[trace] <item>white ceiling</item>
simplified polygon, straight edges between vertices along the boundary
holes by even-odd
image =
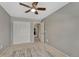
[[[67,4],[69,3],[67,2],[39,2],[38,7],[45,7],[46,9],[46,11],[38,11],[39,13],[40,14],[36,15],[35,14],[31,12],[27,13],[24,12],[27,10],[28,10],[28,8],[23,6],[19,5],[19,2],[0,2],[0,5],[7,11],[10,16],[16,17],[29,18],[37,20],[42,20],[43,19],[54,12],[61,8]],[[31,2],[23,2],[26,4],[31,6]]]

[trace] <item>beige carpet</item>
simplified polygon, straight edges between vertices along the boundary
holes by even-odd
[[[26,44],[20,44],[11,46],[3,55],[5,57],[50,57],[52,55],[50,54],[45,50],[44,46],[45,45],[41,43],[40,45],[40,42],[38,42],[33,44],[32,43]]]
[[[11,57],[49,57],[52,56],[45,51],[41,51],[33,48],[32,49],[28,48],[26,49],[17,50],[13,51],[11,55],[8,56]]]
[[[55,48],[50,46],[50,45],[44,43],[44,44],[40,42],[36,42],[34,43],[24,43],[26,44],[22,43],[24,44],[19,44],[13,45],[4,51],[0,56],[3,57],[68,57],[68,55],[67,55]]]

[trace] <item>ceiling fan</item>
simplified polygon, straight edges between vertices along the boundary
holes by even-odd
[[[45,11],[46,9],[47,8],[37,7],[38,3],[39,2],[33,2],[32,5],[32,7],[23,3],[19,3],[20,5],[30,8],[29,10],[25,11],[25,13],[31,12],[29,11],[36,13],[34,14],[38,15],[38,11],[36,10]]]

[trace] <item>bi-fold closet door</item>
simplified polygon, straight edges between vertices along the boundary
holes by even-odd
[[[30,43],[31,41],[31,37],[30,39],[31,35],[31,23],[29,22],[16,21],[14,22],[13,23],[13,44],[17,44],[26,43]]]

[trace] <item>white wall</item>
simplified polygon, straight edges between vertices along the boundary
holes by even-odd
[[[71,3],[66,6],[63,8],[59,10],[53,14],[44,19],[45,23],[45,42],[56,48],[70,56],[74,56],[72,57],[77,56],[79,57],[79,3],[74,2],[76,3]]]
[[[10,17],[2,7],[0,5],[0,48],[2,48],[2,50],[1,51],[8,47],[10,44],[10,32],[11,34],[10,29]]]

